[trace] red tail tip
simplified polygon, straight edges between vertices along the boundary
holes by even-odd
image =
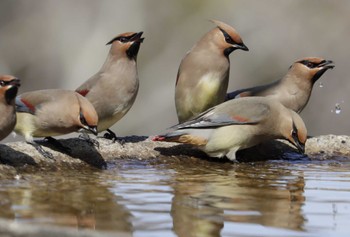
[[[165,137],[163,136],[156,136],[152,138],[152,141],[164,141],[165,139]]]

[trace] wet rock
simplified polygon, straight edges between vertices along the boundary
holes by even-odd
[[[12,178],[10,179],[13,179],[17,173],[16,169],[13,167],[5,165],[1,165],[0,163],[0,180]]]
[[[310,139],[308,139],[306,149],[306,153],[311,156],[316,156],[320,154],[320,152],[323,156],[330,157],[339,156],[350,157],[350,138],[349,136],[341,135],[326,135],[322,136],[314,137]]]
[[[172,162],[190,158],[208,159],[216,162],[218,159],[208,157],[206,154],[190,146],[174,143],[155,142],[147,137],[141,136],[131,136],[129,137],[124,137],[114,143],[112,141],[102,138],[97,139],[99,146],[97,147],[83,140],[77,138],[63,139],[59,141],[64,145],[72,150],[68,154],[60,150],[45,142],[40,142],[45,150],[53,154],[54,159],[49,159],[44,157],[32,146],[23,142],[18,142],[3,144],[0,145],[0,178],[8,177],[13,177],[17,170],[24,170],[33,169],[37,170],[58,169],[70,168],[71,169],[80,169],[83,167],[91,167],[102,169],[106,167],[108,163],[115,162],[119,159],[132,159],[149,160],[153,163]],[[306,155],[311,159],[326,159],[338,156],[350,158],[350,136],[325,135],[316,137],[309,138],[306,145]],[[298,153],[295,149],[286,142],[281,140],[273,140],[249,149],[243,150],[238,152],[237,157],[238,161],[252,161],[274,159],[298,159],[304,157]]]

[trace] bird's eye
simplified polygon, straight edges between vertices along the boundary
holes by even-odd
[[[230,44],[235,44],[235,43],[228,33],[225,31],[221,29],[220,29],[224,36],[226,42]]]
[[[5,86],[7,84],[2,80],[0,80],[0,86]]]
[[[120,37],[119,40],[120,42],[124,43],[128,41],[128,38],[124,37]]]
[[[80,112],[80,122],[84,125],[88,125],[86,120],[82,112]]]
[[[307,60],[303,60],[298,62],[308,67],[309,68],[315,68],[316,67],[316,63],[315,65],[314,63]]]
[[[307,65],[309,68],[313,68],[314,66],[314,64],[310,62],[308,62]]]
[[[293,121],[293,128],[291,132],[292,137],[297,140],[298,140],[298,130]]]

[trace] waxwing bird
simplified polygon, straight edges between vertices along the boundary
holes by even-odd
[[[220,21],[212,20],[216,27],[204,35],[192,48],[185,56],[182,60],[178,71],[175,90],[175,102],[178,119],[180,123],[184,122],[204,111],[220,103],[224,102],[227,91],[229,78],[230,64],[229,56],[234,50],[239,49],[248,51],[247,47],[243,42],[240,36],[236,30],[230,26]]]
[[[106,44],[111,46],[111,47],[106,60],[102,67],[97,73],[76,89],[76,92],[86,97],[93,105],[96,110],[99,117],[98,132],[106,130],[108,132],[105,136],[115,141],[117,138],[114,132],[109,129],[109,128],[121,119],[129,110],[135,101],[138,91],[139,83],[136,60],[140,46],[144,39],[145,38],[141,38],[143,32],[135,33],[129,32],[118,35]]]
[[[9,135],[12,131],[15,126],[16,122],[15,103],[15,98],[17,94],[20,84],[20,80],[13,76],[9,75],[1,75],[0,78],[0,141]]]
[[[25,138],[26,142],[33,145],[44,157],[52,158],[52,154],[46,151],[37,143],[33,139],[33,137],[48,137],[51,142],[56,140],[50,136],[62,135],[78,131],[81,129],[91,132],[97,135],[98,116],[92,104],[85,98],[76,92],[68,90],[52,89],[45,90],[41,90],[24,93],[16,97],[16,107],[17,121],[14,131]]]
[[[206,111],[191,120],[173,127],[174,131],[168,133],[168,134],[155,137],[154,141],[176,142],[194,145],[212,157],[216,157],[220,158],[225,156],[233,161],[236,159],[236,151],[251,147],[268,140],[280,138],[285,139],[292,143],[300,152],[304,152],[305,143],[307,138],[307,131],[304,123],[300,116],[295,112],[287,108],[276,100],[265,97],[246,97],[225,102]]]
[[[333,61],[315,57],[307,57],[293,63],[290,67],[286,75],[281,79],[270,84],[235,91],[228,94],[226,100],[235,99],[235,98],[251,96],[267,96],[272,97],[280,101],[285,106],[299,113],[304,109],[309,100],[314,83],[329,69],[334,69]]]

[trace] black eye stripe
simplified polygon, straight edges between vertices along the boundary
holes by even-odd
[[[119,36],[114,38],[110,41],[106,44],[108,45],[111,44],[115,41],[119,41],[123,43],[128,42],[138,33],[135,33],[129,36]]]
[[[123,42],[123,43],[128,41],[128,38],[124,37],[120,37],[118,40],[121,42]]]
[[[297,137],[298,135],[298,130],[294,122],[293,123],[293,127],[292,134],[293,138],[294,136]]]
[[[230,36],[227,32],[222,29],[219,30],[223,33],[223,34],[225,38],[225,41],[230,44],[237,44]]]
[[[88,125],[86,120],[82,112],[80,112],[80,120],[83,125]]]
[[[318,63],[315,63],[308,60],[302,60],[298,62],[310,68],[315,68],[319,66],[317,65],[320,65],[326,62],[325,60],[322,61]]]
[[[15,80],[8,81],[0,80],[0,86],[4,86],[9,85]]]

